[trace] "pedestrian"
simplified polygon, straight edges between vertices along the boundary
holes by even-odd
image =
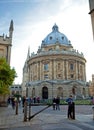
[[[68,117],[69,119],[73,119],[73,106],[74,104],[72,95],[70,95],[68,99],[66,99],[67,104],[68,102]]]
[[[57,109],[56,108],[56,97],[54,97],[53,100],[53,110]]]
[[[56,101],[56,110],[60,110],[60,97],[57,96]]]
[[[13,96],[11,99],[12,108],[15,109],[15,98]]]
[[[24,104],[26,100],[26,99],[25,95],[22,99],[22,105],[24,108]]]

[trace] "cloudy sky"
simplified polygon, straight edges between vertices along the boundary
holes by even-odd
[[[66,35],[69,40],[70,40],[72,45],[73,45],[74,49],[78,50],[79,52],[83,52],[85,58],[87,59],[86,68],[87,81],[91,80],[92,78],[92,74],[94,74],[94,59],[93,61],[94,53],[94,46],[92,32],[91,22],[91,18],[89,14],[89,4],[88,0],[0,0],[0,35],[5,34],[9,35],[9,32],[8,32],[11,19],[13,19],[14,23],[13,41],[11,59],[11,67],[15,67],[18,76],[15,80],[15,83],[21,83],[22,81],[22,72],[24,64],[25,61],[27,56],[28,48],[30,45],[30,53],[34,52],[36,53],[38,48],[41,44],[42,40],[52,31],[52,27],[55,23],[59,26],[59,31]]]

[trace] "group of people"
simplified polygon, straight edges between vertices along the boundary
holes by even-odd
[[[66,101],[68,104],[68,108],[67,117],[70,119],[74,119],[75,117],[75,115],[74,110],[75,112],[74,108],[75,110],[74,106],[74,102],[72,94],[71,96],[70,94],[69,98],[66,99]],[[60,110],[60,98],[58,97],[54,97],[53,100],[53,110]]]
[[[21,101],[21,97],[17,98],[18,97],[10,96],[12,97],[8,97],[7,103],[9,104],[7,105],[11,104],[13,109],[15,109],[15,106],[17,102],[18,102],[20,106]]]
[[[53,110],[60,110],[60,98],[58,97],[54,97],[53,100]]]
[[[29,100],[27,101],[30,103],[40,103],[40,98],[39,97],[35,98],[37,97],[32,98],[28,98],[28,99],[24,96],[23,98],[19,97],[19,99],[16,98],[12,96],[13,97],[9,97],[8,100],[8,104],[11,104],[13,109],[15,109],[15,104],[17,100],[20,105],[22,103],[23,108],[24,106],[25,101]],[[70,95],[69,98],[66,99],[66,101],[68,104],[68,115],[67,115],[69,119],[74,119],[75,118],[74,115],[75,117],[74,112],[74,101],[72,95]],[[53,100],[53,110],[60,110],[60,97],[56,96],[58,97],[54,97]]]

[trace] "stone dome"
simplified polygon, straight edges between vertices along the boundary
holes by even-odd
[[[63,33],[59,32],[58,27],[56,24],[52,27],[52,32],[48,34],[44,40],[42,41],[42,45],[47,45],[59,43],[60,44],[66,45],[70,45],[70,41],[68,39]]]

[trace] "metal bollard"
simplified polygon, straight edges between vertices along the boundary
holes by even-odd
[[[15,114],[18,115],[18,101],[16,99],[16,105]]]
[[[73,118],[75,121],[75,103],[73,101],[73,109],[72,107],[73,111]]]
[[[31,105],[29,103],[29,119],[30,121],[31,111]]]
[[[93,111],[93,121],[94,119],[94,106],[92,107]]]
[[[27,101],[25,101],[24,106],[24,120],[26,123],[27,119]]]

